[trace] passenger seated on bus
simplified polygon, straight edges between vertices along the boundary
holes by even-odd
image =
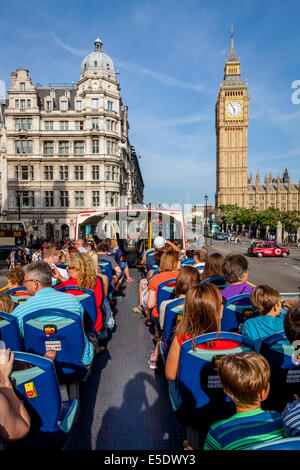
[[[30,417],[22,401],[21,402],[16,394],[9,378],[12,370],[14,359],[14,353],[7,349],[0,349],[0,449],[5,449],[5,444],[11,441],[19,440],[27,435],[30,429]]]
[[[87,251],[87,244],[82,238],[78,238],[80,239],[75,240],[74,245],[81,253],[86,253]]]
[[[125,277],[127,282],[131,282],[136,280],[130,277],[128,263],[124,260],[124,256],[121,250],[117,247],[114,247],[110,246],[108,253],[115,257],[116,261],[119,266],[121,270],[121,275],[119,279],[116,284],[115,289],[117,291],[122,283],[123,283]]]
[[[250,301],[259,316],[247,319],[243,324],[242,335],[247,337],[253,340],[255,344],[255,350],[258,352],[263,339],[269,336],[283,331],[283,323],[286,312],[282,309],[282,305],[279,292],[270,286],[266,285],[259,285],[250,293]]]
[[[68,274],[67,270],[62,268],[59,268],[55,265],[59,264],[60,251],[60,247],[58,244],[54,243],[47,243],[44,248],[43,251],[43,261],[47,263],[50,267],[52,272],[52,280],[53,282],[57,280],[62,281],[62,282],[68,279]]]
[[[177,376],[180,352],[180,349],[183,342],[195,338],[200,335],[212,332],[220,332],[223,309],[222,297],[217,287],[210,283],[191,286],[188,290],[185,297],[182,320],[178,324],[175,331],[175,335],[173,340],[166,360],[165,373],[167,380],[174,382]],[[204,349],[216,350],[231,349],[237,347],[239,343],[238,341],[217,340],[209,344],[203,343],[196,347]]]
[[[156,253],[159,252],[163,252],[167,250],[167,249],[181,253],[181,251],[179,247],[170,241],[169,240],[165,240],[162,236],[159,236],[154,239],[153,245],[156,251]],[[155,262],[155,253],[152,254],[152,253],[147,256],[146,261],[146,266],[147,270],[149,270],[152,263]]]
[[[223,267],[224,278],[230,285],[226,287],[222,292],[222,297],[229,298],[237,295],[250,293],[254,290],[256,286],[248,282],[248,262],[244,255],[237,254],[226,255]]]
[[[300,302],[297,302],[289,309],[284,318],[284,329],[286,336],[288,340],[295,350],[295,356],[298,356],[300,348]],[[296,393],[294,396],[294,402],[288,403],[282,413],[283,421],[284,425],[284,429],[286,436],[300,436],[300,399]]]
[[[7,273],[6,278],[7,276],[7,286],[8,290],[19,287],[23,287],[24,277],[24,270],[20,267],[15,267]],[[25,296],[29,295],[27,290],[24,285],[24,290],[22,290],[14,292],[14,296]]]
[[[15,304],[12,299],[10,295],[5,293],[0,293],[0,311],[7,313],[12,313],[13,309],[15,308]],[[1,318],[1,313],[0,316]]]
[[[222,255],[218,253],[212,253],[212,254],[208,256],[206,260],[205,265],[203,272],[201,276],[201,281],[208,279],[215,276],[222,276],[223,278],[223,269],[224,259],[223,255]]]
[[[76,253],[70,255],[67,267],[69,279],[59,284],[55,289],[58,289],[62,287],[73,286],[77,286],[79,290],[83,288],[92,290],[95,296],[97,311],[97,317],[95,325],[96,332],[100,332],[103,326],[103,322],[101,308],[102,303],[104,299],[104,294],[100,280],[95,272],[91,259],[87,253],[74,254]],[[74,291],[69,291],[70,294],[78,295],[78,292]]]
[[[118,265],[114,258],[108,254],[109,252],[110,247],[106,241],[103,240],[98,243],[97,249],[98,259],[101,258],[110,261],[114,272],[113,278],[114,284],[114,286],[119,279],[121,275],[121,269]]]
[[[44,261],[38,261],[24,267],[25,276],[24,281],[30,296],[30,298],[16,307],[11,314],[17,318],[21,335],[24,336],[23,323],[23,319],[26,314],[42,309],[55,308],[66,310],[80,316],[83,325],[84,310],[82,306],[75,296],[63,292],[59,292],[52,288],[52,276],[51,269],[48,263]],[[91,364],[94,356],[94,351],[93,346],[88,340],[83,330],[85,346],[81,360],[82,364],[87,366]],[[46,319],[50,321],[55,321],[61,318],[52,314]]]
[[[252,351],[248,351],[230,355],[226,355],[221,358],[218,368],[218,372],[223,386],[224,392],[232,399],[236,406],[236,414],[229,418],[215,423],[209,429],[204,445],[204,450],[235,450],[244,449],[263,442],[267,442],[282,438],[284,437],[283,422],[281,415],[276,411],[265,411],[261,409],[261,403],[268,397],[270,388],[270,367],[268,361],[261,355]]]
[[[195,250],[194,253],[193,257],[194,259],[194,267],[204,270],[206,261],[207,261],[208,256],[208,252],[206,248],[202,247],[202,248]]]
[[[175,298],[177,299],[181,298],[185,298],[187,292],[190,287],[196,285],[200,284],[200,275],[198,270],[192,266],[182,266],[179,272],[176,280],[175,291]],[[170,299],[162,302],[160,306],[159,317],[159,325],[160,333],[153,338],[157,341],[154,351],[151,352],[151,356],[148,363],[150,368],[153,369],[157,368],[157,363],[158,357],[160,353],[160,347],[159,342],[163,334],[164,323],[165,313],[166,307],[168,303],[173,301],[175,299]]]

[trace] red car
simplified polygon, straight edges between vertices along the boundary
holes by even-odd
[[[249,246],[248,253],[250,255],[259,257],[268,256],[276,256],[287,257],[290,253],[288,249],[283,247],[280,247],[276,242],[272,241],[256,241]]]

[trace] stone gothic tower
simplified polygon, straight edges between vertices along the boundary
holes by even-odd
[[[249,97],[246,83],[242,80],[240,70],[240,61],[235,52],[232,26],[231,31],[231,44],[229,53],[224,68],[224,78],[219,91],[215,108],[216,148],[216,207],[222,204],[236,204],[242,207],[248,207],[247,184],[248,184],[247,167],[247,139],[249,115]]]

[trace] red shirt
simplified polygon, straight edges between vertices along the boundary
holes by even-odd
[[[97,278],[97,282],[95,287],[93,291],[95,296],[97,312],[97,316],[94,327],[95,327],[96,331],[99,332],[103,326],[103,322],[101,308],[100,308],[102,304],[104,297],[102,289],[102,284],[99,278]],[[77,279],[75,278],[71,278],[59,284],[55,287],[55,289],[59,289],[60,287],[69,286],[77,286]],[[66,291],[64,292],[69,293],[75,295],[80,295],[84,294],[84,292],[79,290],[80,291],[76,291],[70,290],[71,291]]]
[[[153,276],[148,286],[150,290],[155,291],[156,296],[156,300],[157,298],[158,286],[163,282],[168,280],[177,278],[179,272],[178,270],[176,271],[168,271],[159,273]],[[159,313],[157,309],[157,308],[156,304],[154,308],[153,307],[152,313],[153,317],[159,317]]]
[[[220,350],[231,349],[239,347],[242,344],[238,341],[235,341],[222,339],[218,339],[214,341],[214,343],[213,347],[210,347],[205,343],[200,344],[195,347],[198,348],[210,350]],[[177,335],[176,337],[179,345],[181,348],[182,343],[192,338],[191,334],[187,335],[181,336]]]

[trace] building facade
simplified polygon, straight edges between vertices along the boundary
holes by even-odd
[[[34,221],[33,225],[38,227],[37,236],[49,239],[55,238],[60,239],[68,235],[73,238],[77,213],[87,210],[126,207],[143,202],[143,181],[136,152],[129,140],[128,107],[123,105],[113,63],[109,56],[103,53],[101,39],[96,39],[95,50],[84,59],[81,65],[79,81],[72,85],[55,84],[44,87],[32,83],[28,70],[21,68],[11,74],[11,82],[4,110],[5,125],[1,128],[2,134],[0,143],[1,159],[2,193],[2,219],[15,220],[19,217],[27,222]]]
[[[236,205],[240,207],[250,208],[254,207],[261,210],[273,207],[282,210],[300,210],[300,184],[291,183],[287,168],[283,173],[282,177],[273,178],[271,171],[262,181],[258,172],[254,182],[252,172],[248,175],[247,159],[248,145],[249,101],[249,96],[247,84],[241,77],[240,66],[240,61],[235,52],[232,28],[231,33],[231,45],[224,69],[224,77],[219,91],[215,108],[216,148],[216,198],[215,202],[216,208],[221,205],[226,204]]]

